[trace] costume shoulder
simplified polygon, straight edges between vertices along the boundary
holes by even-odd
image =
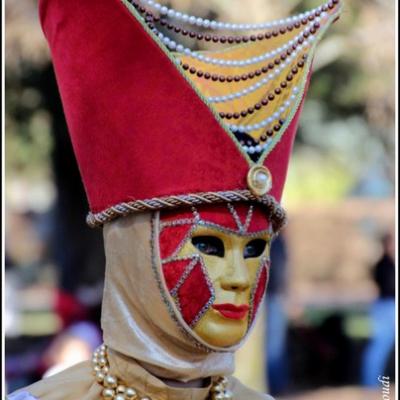
[[[260,393],[253,390],[247,387],[241,383],[238,379],[234,377],[229,377],[228,389],[234,394],[233,398],[239,400],[275,400],[271,396],[264,393]]]
[[[91,365],[89,360],[75,365],[55,375],[44,379],[9,395],[7,400],[92,400],[100,398],[101,390],[101,386],[97,385],[91,372]]]

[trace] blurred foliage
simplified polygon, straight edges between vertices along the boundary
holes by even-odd
[[[382,0],[353,0],[345,2],[345,9],[340,19],[330,30],[319,46],[314,64],[314,73],[307,101],[305,105],[288,180],[289,199],[338,199],[349,193],[354,193],[354,189],[361,180],[375,179],[389,182],[390,191],[381,190],[382,186],[374,185],[378,196],[393,194],[394,172],[395,70],[395,53],[394,2]],[[36,0],[18,2],[6,0],[6,165],[8,176],[23,175],[30,176],[35,174],[48,178],[49,156],[52,142],[49,117],[46,106],[43,102],[40,83],[41,72],[50,61],[45,41],[39,25]],[[163,2],[183,11],[203,16],[214,17],[227,21],[241,22],[245,19],[257,22],[304,11],[323,2],[312,0],[252,0],[245,3],[240,0],[172,0]]]

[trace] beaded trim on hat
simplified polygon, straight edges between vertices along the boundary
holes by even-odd
[[[192,83],[206,99],[206,103],[223,121],[224,128],[232,133],[240,149],[244,153],[254,162],[261,164],[277,143],[293,118],[302,100],[315,46],[326,29],[338,16],[342,6],[340,0],[330,0],[326,3],[309,11],[289,18],[256,24],[235,24],[209,20],[183,13],[149,0],[125,0],[133,5],[141,16],[142,21],[171,54],[176,63],[180,65]],[[176,41],[167,33],[160,29],[165,28],[172,33],[188,37],[195,40],[231,45],[226,49],[203,52],[193,50]],[[229,36],[204,33],[205,30],[254,31],[263,29],[268,32],[239,36]],[[197,31],[184,26],[195,26]]]

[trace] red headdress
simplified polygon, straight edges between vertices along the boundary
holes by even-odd
[[[133,212],[221,202],[257,201],[264,205],[276,231],[284,222],[284,213],[279,204],[285,180],[289,158],[309,78],[315,44],[332,21],[336,19],[341,8],[338,0],[331,0],[326,4],[298,17],[254,28],[264,28],[261,34],[237,37],[215,36],[183,29],[174,20],[192,22],[188,16],[160,6],[155,1],[101,0],[94,2],[75,0],[40,0],[40,17],[45,34],[49,42],[68,126],[90,205],[88,221],[91,225],[100,225],[118,216]],[[194,52],[177,43],[166,34],[161,33],[161,28],[178,35],[229,45],[228,51]],[[199,18],[194,22],[218,29],[225,25]]]

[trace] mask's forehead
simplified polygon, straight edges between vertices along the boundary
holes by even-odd
[[[258,204],[239,203],[235,204],[218,204],[188,209],[182,209],[170,211],[162,211],[160,217],[162,228],[175,225],[194,224],[202,223],[211,225],[214,224],[239,234],[244,234],[255,233],[269,229],[270,225],[269,221],[264,210]]]

